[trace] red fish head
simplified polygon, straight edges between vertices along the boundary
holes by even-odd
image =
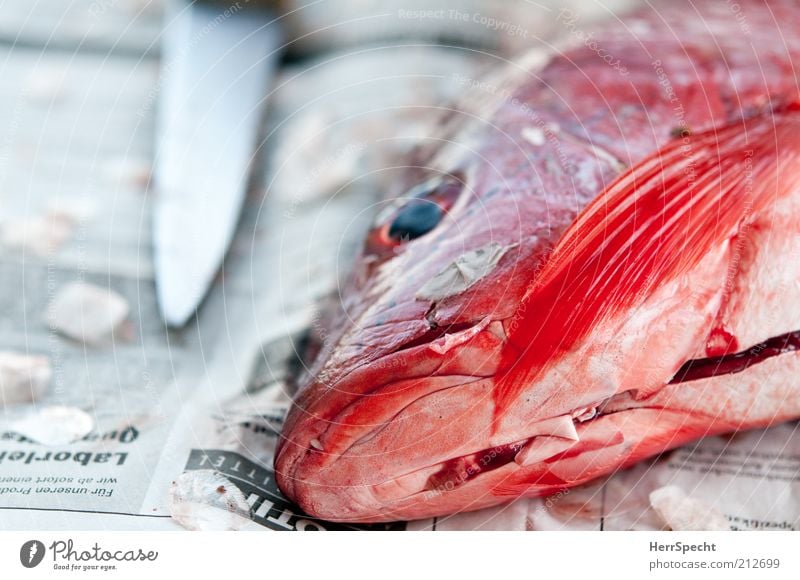
[[[775,258],[759,250],[779,233],[787,248],[800,238],[793,215],[800,209],[798,110],[792,106],[690,136],[688,153],[683,142],[670,143],[623,174],[577,215],[541,196],[518,205],[507,184],[478,179],[476,172],[451,172],[421,181],[402,202],[382,213],[369,235],[349,287],[342,294],[342,310],[288,418],[275,462],[279,487],[311,515],[332,520],[383,521],[420,518],[495,505],[518,496],[548,494],[578,484],[700,436],[765,424],[800,414],[800,397],[775,402],[786,387],[770,365],[800,366],[800,356],[762,362],[764,352],[786,353],[785,346],[758,348],[759,371],[733,381],[713,375],[686,383],[675,378],[680,369],[700,358],[724,368],[740,341],[730,332],[720,348],[720,328],[748,329],[746,347],[756,348],[800,327],[800,320],[765,320],[751,307],[728,308],[748,289],[736,277],[756,276],[756,284],[775,285],[767,266]],[[783,303],[795,286],[778,284],[768,299]],[[737,241],[748,227],[755,231],[749,240]]]

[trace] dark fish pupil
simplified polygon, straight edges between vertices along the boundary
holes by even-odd
[[[436,227],[442,218],[443,212],[438,204],[431,202],[412,202],[402,208],[390,226],[388,233],[389,237],[397,241],[415,239],[429,232]]]

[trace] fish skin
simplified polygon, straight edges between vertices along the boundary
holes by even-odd
[[[342,310],[302,386],[285,425],[275,467],[280,488],[309,514],[332,520],[381,521],[421,518],[483,508],[519,497],[554,493],[702,436],[767,425],[800,416],[800,387],[790,380],[800,369],[800,353],[791,352],[765,360],[739,373],[664,386],[686,360],[748,348],[771,337],[800,328],[800,267],[774,258],[800,249],[798,195],[769,199],[747,221],[748,230],[717,232],[688,267],[637,293],[638,299],[588,325],[584,334],[540,360],[527,349],[524,304],[552,307],[558,294],[543,299],[531,284],[552,270],[578,219],[590,219],[593,199],[619,189],[621,166],[642,171],[641,164],[676,140],[676,127],[689,127],[693,143],[726,128],[763,129],[760,118],[773,119],[773,110],[798,99],[798,84],[791,61],[800,57],[800,13],[790,2],[739,2],[748,28],[725,4],[706,1],[686,7],[665,3],[607,25],[595,34],[598,44],[624,64],[626,76],[604,63],[590,47],[580,46],[548,59],[522,59],[486,82],[482,97],[450,114],[442,129],[442,141],[416,152],[416,165],[398,185],[397,195],[438,173],[455,176],[465,191],[449,209],[447,218],[429,234],[384,252],[372,232],[341,299]],[[416,299],[417,290],[462,255],[492,242],[508,248],[492,271],[460,293],[435,303]],[[503,459],[523,450],[546,421],[598,403],[606,410],[590,420],[574,422],[579,442],[558,445],[557,435],[548,436],[547,448],[562,449],[556,456],[526,465]],[[710,329],[725,329],[737,342],[710,349]],[[533,124],[547,135],[542,145],[529,142],[520,130]],[[769,175],[769,145],[762,143],[764,161],[755,158],[756,170]],[[463,340],[435,336],[431,329],[473,334]],[[797,113],[789,110],[776,123],[794,124]],[[486,469],[462,472],[481,462]],[[463,472],[447,480],[442,474]]]

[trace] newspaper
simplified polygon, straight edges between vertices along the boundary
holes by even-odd
[[[170,514],[170,490],[182,474],[216,471],[240,490],[252,528],[280,530],[393,529],[424,530],[600,530],[663,529],[666,523],[652,506],[651,492],[673,486],[725,515],[730,529],[797,529],[800,525],[800,435],[794,422],[763,430],[705,439],[586,486],[564,490],[548,498],[523,499],[491,509],[415,522],[354,526],[320,521],[303,514],[279,493],[272,471],[272,456],[289,403],[289,385],[302,362],[305,336],[324,314],[324,302],[336,288],[371,216],[368,210],[389,177],[383,170],[432,130],[439,104],[466,90],[459,79],[477,77],[492,60],[475,52],[425,46],[378,47],[331,54],[284,69],[262,130],[263,153],[231,252],[197,318],[180,330],[166,330],[158,316],[151,259],[149,169],[153,154],[153,116],[158,94],[158,64],[155,59],[117,60],[98,55],[57,54],[41,62],[37,51],[16,47],[4,71],[8,81],[0,91],[0,107],[5,111],[4,142],[0,144],[1,221],[0,268],[6,287],[2,295],[0,351],[46,358],[51,376],[45,392],[30,403],[4,404],[0,418],[0,529],[180,529]],[[115,293],[128,305],[125,318],[108,341],[91,344],[68,338],[48,314],[66,286],[78,281]],[[89,429],[74,441],[45,445],[20,426],[54,422],[41,412],[55,407],[89,419]]]
[[[439,113],[439,102],[453,98],[462,87],[452,80],[453,71],[476,76],[483,65],[482,58],[442,47],[377,48],[372,51],[336,54],[283,71],[262,132],[264,151],[228,257],[197,318],[180,330],[166,330],[158,315],[151,259],[150,212],[154,192],[146,193],[148,163],[153,154],[152,122],[158,61],[105,61],[101,55],[56,55],[39,67],[36,52],[16,49],[9,77],[20,76],[22,90],[5,94],[1,105],[20,117],[6,134],[4,191],[25,188],[22,195],[3,199],[1,265],[6,286],[0,351],[47,358],[52,376],[45,394],[33,402],[3,405],[0,423],[0,527],[8,529],[41,528],[171,529],[178,526],[170,517],[170,484],[185,470],[217,469],[243,490],[255,522],[273,529],[353,527],[317,522],[301,515],[279,494],[272,475],[272,452],[288,402],[285,381],[300,350],[299,342],[319,312],[319,302],[333,291],[371,214],[367,211],[387,176],[369,172],[411,149]],[[111,338],[95,343],[73,340],[52,324],[53,305],[75,281],[116,294],[125,301],[130,312]],[[72,443],[45,445],[17,425],[53,422],[41,411],[56,407],[89,415],[92,430]],[[56,239],[43,240],[62,221],[67,231]],[[102,73],[105,83],[92,84],[92,77]],[[385,75],[386,60],[392,61],[392,75]],[[24,171],[34,176],[25,184]]]

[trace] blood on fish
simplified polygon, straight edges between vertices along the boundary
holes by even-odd
[[[772,357],[793,351],[800,350],[800,331],[796,331],[771,338],[744,351],[733,354],[725,354],[720,356],[691,360],[685,363],[678,371],[669,383],[679,383],[726,374],[731,374],[744,371],[751,366]]]
[[[719,357],[731,353],[735,353],[738,349],[738,342],[735,336],[723,328],[717,327],[712,330],[707,340],[706,347],[706,353],[708,357]]]

